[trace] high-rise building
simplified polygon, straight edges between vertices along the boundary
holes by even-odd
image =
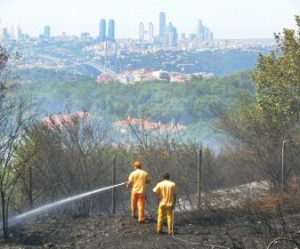
[[[10,39],[15,39],[16,35],[15,37],[15,25],[13,24],[11,25],[10,26]]]
[[[178,45],[178,34],[176,26],[175,28],[174,26],[172,31],[173,35],[173,38],[172,43],[173,47],[177,47]]]
[[[50,40],[51,34],[51,30],[50,26],[45,26],[44,29],[43,38],[46,40]]]
[[[4,42],[8,42],[10,40],[10,36],[7,28],[3,28],[2,33],[2,41]]]
[[[149,42],[152,43],[154,42],[154,26],[150,21],[148,28],[148,32]]]
[[[109,21],[108,28],[108,40],[111,41],[115,41],[115,23],[114,19],[110,19]]]
[[[197,34],[197,39],[199,40],[203,40],[204,38],[204,28],[205,28],[202,21],[203,20],[199,20],[197,25],[196,36]]]
[[[166,16],[165,12],[160,12],[159,17],[159,35],[162,39],[165,36],[166,32]]]
[[[169,23],[168,28],[167,38],[168,42],[167,43],[169,47],[177,47],[178,43],[178,35],[177,28],[171,23]]]
[[[139,37],[140,41],[144,41],[145,35],[145,30],[144,23],[141,22],[139,25]]]
[[[23,36],[21,27],[19,24],[17,27],[17,39],[18,41],[22,40]]]
[[[209,36],[210,32],[209,28],[205,27],[204,30],[204,35],[203,33],[204,38],[203,39],[204,41],[208,41],[209,40]]]
[[[91,38],[90,34],[87,32],[83,32],[82,34],[81,32],[80,39],[83,40],[87,40]]]
[[[105,19],[101,19],[100,21],[99,36],[99,40],[102,42],[106,40],[106,21]]]
[[[169,47],[173,47],[174,33],[172,32],[168,32],[167,35],[168,33],[167,38],[167,46]]]

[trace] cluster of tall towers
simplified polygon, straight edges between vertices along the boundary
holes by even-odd
[[[16,25],[12,24],[9,29],[5,27],[2,28],[2,21],[0,17],[0,41],[5,42],[7,42],[11,40],[21,40],[23,38],[23,34],[20,25]]]
[[[148,26],[148,30],[145,30],[145,24],[141,22],[139,25],[139,40],[142,42],[147,40],[148,42],[152,43],[155,41],[163,46],[176,47],[178,42],[178,37],[177,28],[170,23],[167,26],[166,21],[166,16],[165,12],[160,12],[159,17],[159,33],[158,38],[157,36],[155,40],[154,31],[154,27],[153,23],[150,22]]]
[[[167,25],[165,12],[160,12],[159,17],[159,39],[163,46],[176,47],[178,43],[178,34],[177,29],[171,22]]]
[[[158,36],[154,37],[154,28],[152,23],[149,23],[148,30],[149,31],[145,30],[145,25],[141,22],[139,25],[139,39],[141,42],[146,41],[153,43],[154,42],[163,46],[164,47],[177,47],[179,38],[178,34],[177,29],[171,22],[167,24],[166,12],[159,12],[159,29]],[[202,20],[199,20],[197,24],[197,28],[195,33],[189,35],[190,40],[196,40],[202,42],[210,42],[214,40],[214,34],[210,30],[210,29],[203,24]],[[185,40],[185,34],[182,34],[182,40]]]
[[[144,23],[141,22],[139,25],[139,40],[141,41],[145,41],[146,38],[148,38],[147,40],[151,43],[155,42],[154,41],[154,27],[153,23],[150,22],[148,26],[148,31],[145,30],[145,26]]]
[[[196,36],[197,40],[204,41],[210,41],[214,40],[214,36],[213,32],[211,32],[209,28],[208,28],[204,25],[203,24],[202,20],[199,20],[198,23],[197,27],[197,31]]]
[[[167,47],[177,47],[179,38],[178,34],[177,29],[171,22],[167,24],[166,12],[159,12],[159,28],[157,36],[154,33],[154,26],[152,22],[149,22],[147,26],[142,22],[139,23],[139,40],[142,42],[147,42],[154,43],[160,46]],[[109,19],[107,24],[106,19],[100,19],[98,39],[101,42],[109,41],[114,42],[115,40],[115,19]],[[214,35],[212,31],[207,27],[203,23],[201,19],[197,23],[197,27],[196,32],[190,34],[189,39],[190,41],[210,42],[214,40]],[[23,34],[20,25],[11,25],[10,29],[6,28],[1,29],[1,18],[0,21],[0,41],[20,40],[26,37],[30,37],[26,34]],[[45,26],[43,32],[40,36],[40,40],[41,39],[48,42],[51,38],[51,30],[50,26]],[[187,40],[184,32],[181,37],[181,40]],[[66,36],[65,32],[62,34]],[[86,33],[82,33],[85,34],[90,34]]]
[[[115,41],[115,23],[114,19],[110,19],[108,22],[108,29],[106,29],[107,25],[106,26],[106,21],[105,19],[101,19],[100,21],[99,34],[99,38],[100,42],[109,41]]]

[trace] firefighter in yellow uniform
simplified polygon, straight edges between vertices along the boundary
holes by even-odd
[[[142,223],[146,220],[145,211],[146,189],[146,185],[150,183],[150,179],[148,174],[145,170],[141,170],[141,162],[138,161],[133,164],[134,170],[129,176],[127,183],[127,187],[132,185],[131,198],[131,217],[135,217],[137,207],[138,209],[138,223]]]
[[[176,200],[176,184],[173,182],[169,180],[169,174],[164,172],[163,177],[164,180],[158,183],[152,191],[156,194],[160,201],[159,204],[158,212],[157,227],[157,233],[161,234],[162,232],[163,221],[167,216],[168,229],[168,233],[169,235],[173,235],[173,227],[174,211]]]

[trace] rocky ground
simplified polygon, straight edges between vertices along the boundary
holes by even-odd
[[[145,224],[138,224],[136,220],[126,216],[99,216],[91,218],[77,218],[66,216],[54,217],[56,218],[44,217],[27,221],[26,224],[19,225],[10,229],[10,240],[0,240],[0,248],[22,249],[29,248],[72,248],[76,249],[85,248],[89,249],[98,248],[112,249],[113,248],[141,248],[145,249],[170,248],[213,248],[215,249],[223,247],[213,247],[213,245],[217,245],[235,249],[242,248],[253,248],[266,249],[269,242],[273,239],[279,236],[282,231],[283,222],[278,219],[273,221],[260,219],[238,219],[228,216],[225,218],[215,216],[213,217],[198,217],[196,213],[187,215],[177,215],[176,222],[175,239],[165,233],[161,235],[155,234],[155,217],[150,217]],[[284,227],[296,236],[300,226],[300,216],[292,216],[285,221]],[[298,247],[286,244],[276,248],[293,249]],[[200,244],[186,243],[179,240],[185,240],[189,242],[196,242]],[[286,225],[290,223],[294,225]]]

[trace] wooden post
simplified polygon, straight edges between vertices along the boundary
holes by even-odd
[[[116,183],[116,158],[115,156],[113,160],[112,171],[112,185],[115,185]],[[112,213],[115,214],[116,214],[116,190],[114,187],[112,190]]]
[[[28,191],[29,193],[29,206],[31,210],[33,207],[33,189],[32,174],[32,167],[30,164],[29,169],[29,185],[28,183],[29,187]]]
[[[282,144],[282,156],[281,160],[282,158],[281,163],[281,190],[282,200],[284,197],[284,182],[285,178],[284,180],[285,174],[284,175],[285,171],[285,153],[286,145],[286,141],[284,140]]]
[[[203,155],[202,146],[201,146],[198,153],[198,175],[197,184],[198,182],[197,191],[197,207],[199,211],[201,207],[201,197],[202,187],[201,189],[202,181],[202,159]]]

